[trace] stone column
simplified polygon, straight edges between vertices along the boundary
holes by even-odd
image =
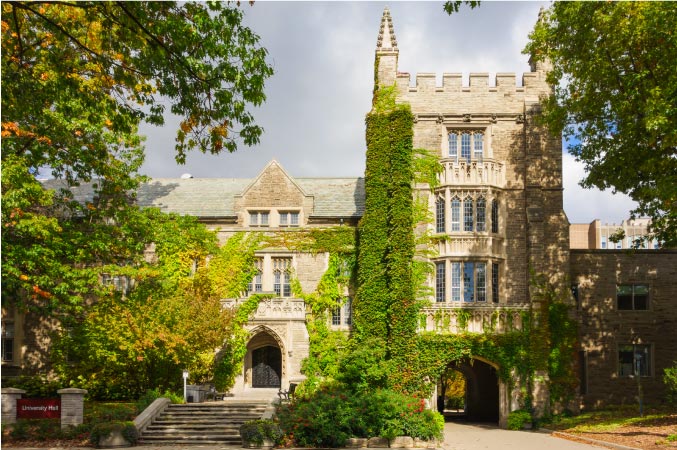
[[[2,408],[1,419],[3,424],[10,423],[16,423],[17,417],[17,400],[21,398],[26,391],[18,388],[1,388],[1,410]]]
[[[61,397],[61,428],[63,429],[72,426],[76,426],[83,423],[83,409],[84,396],[87,392],[87,390],[74,388],[67,388],[56,391]]]

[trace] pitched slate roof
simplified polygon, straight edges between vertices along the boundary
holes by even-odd
[[[253,179],[237,178],[156,178],[142,185],[137,194],[138,204],[143,207],[158,207],[164,212],[208,218],[235,216],[234,203],[235,196],[240,195],[249,186]],[[303,191],[314,198],[313,217],[362,217],[364,210],[364,178],[293,178]],[[91,183],[84,184],[71,190],[76,201],[84,202],[93,198],[93,189]],[[65,187],[65,183],[60,180],[48,180],[42,182],[47,189],[57,189]]]

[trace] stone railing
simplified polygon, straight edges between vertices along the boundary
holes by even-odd
[[[434,235],[434,241],[436,246],[437,254],[441,257],[452,255],[457,256],[469,255],[481,257],[482,256],[490,257],[498,255],[503,255],[504,251],[503,247],[504,239],[499,236],[490,235],[471,232],[456,232],[444,235]]]
[[[443,170],[439,175],[440,185],[494,186],[499,188],[505,186],[505,169],[504,164],[496,161],[486,159],[482,161],[472,160],[469,162],[462,160],[456,161],[447,159],[441,162]]]
[[[267,298],[260,301],[258,308],[254,315],[253,319],[268,320],[305,320],[306,312],[305,303],[302,299],[290,298],[277,298]],[[240,298],[238,299],[227,299],[221,301],[224,308],[233,308],[237,307],[246,301],[246,298]]]
[[[494,304],[479,305],[475,304],[435,304],[422,310],[425,320],[425,325],[419,323],[419,331],[428,331],[444,333],[452,333],[473,332],[477,333],[488,332],[503,333],[511,331],[522,330],[523,326],[523,315],[529,311],[529,304],[515,304],[498,306]]]

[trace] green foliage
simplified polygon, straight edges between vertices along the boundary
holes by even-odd
[[[677,163],[674,156],[677,145],[677,111],[674,107],[674,100],[677,96],[677,74],[667,62],[677,60],[677,4],[670,2],[555,2],[539,20],[530,36],[530,42],[524,51],[535,59],[553,65],[547,80],[556,87],[543,112],[543,119],[554,136],[563,133],[571,140],[570,152],[585,164],[587,175],[581,184],[585,187],[609,188],[628,195],[639,204],[632,216],[651,216],[651,231],[669,248],[677,243]]]
[[[413,231],[413,195],[412,184],[414,179],[413,116],[408,105],[396,105],[395,100],[395,86],[388,86],[377,89],[373,110],[366,117],[367,161],[365,176],[365,212],[359,227],[358,266],[358,291],[354,306],[354,331],[358,341],[376,337],[386,338],[386,359],[394,359],[398,370],[392,372],[390,382],[396,390],[415,391],[414,385],[418,382],[412,376],[411,368],[417,323],[418,311],[421,305],[416,298],[413,282],[412,263],[414,256],[415,241]]]
[[[2,424],[3,434],[3,446],[13,442],[29,441],[33,442],[38,441],[52,441],[56,439],[81,439],[86,438],[88,431],[87,425],[80,425],[76,427],[69,427],[62,430],[61,427],[60,419],[20,419],[16,423],[10,424]]]
[[[17,378],[11,378],[3,379],[2,384],[3,387],[11,387],[25,390],[24,398],[59,398],[57,391],[64,387],[58,380],[50,379],[42,375],[25,375]]]
[[[240,435],[243,441],[259,445],[263,444],[265,440],[269,440],[274,443],[276,443],[282,438],[282,432],[278,424],[270,420],[262,419],[260,420],[256,420],[248,421],[242,424],[239,429]]]
[[[424,408],[424,401],[388,390],[374,390],[358,392],[347,389],[339,384],[324,384],[309,396],[298,398],[293,403],[280,405],[277,414],[283,431],[292,441],[295,446],[308,447],[339,447],[344,445],[346,440],[351,437],[368,437],[381,436],[391,438],[397,436],[408,436],[428,440],[441,438],[444,420],[440,414]]]
[[[168,390],[164,391],[164,393],[157,389],[148,389],[136,402],[136,407],[139,412],[144,410],[153,403],[156,399],[161,398],[166,398],[170,399],[171,403],[178,404],[184,403],[183,396],[176,393]]]
[[[90,433],[90,441],[93,446],[98,447],[101,440],[109,436],[113,433],[120,433],[130,444],[135,445],[139,437],[138,432],[133,422],[128,421],[126,422],[119,422],[99,423],[93,426]]]
[[[472,9],[479,7],[481,2],[477,0],[449,0],[445,2],[443,8],[446,13],[450,15],[454,13],[459,13],[460,7],[464,4]]]
[[[531,415],[528,411],[522,410],[516,410],[509,413],[507,420],[507,425],[508,429],[513,430],[521,430],[526,424],[531,424],[533,419]]]
[[[665,384],[667,393],[666,399],[669,404],[673,406],[677,406],[677,361],[674,361],[672,367],[665,368],[663,372],[663,383]]]

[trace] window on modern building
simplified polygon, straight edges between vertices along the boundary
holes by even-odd
[[[499,263],[492,263],[491,268],[492,266],[492,303],[499,303]]]
[[[498,220],[499,214],[499,208],[498,201],[496,200],[492,200],[491,209],[491,232],[494,233],[498,233],[499,231],[499,222],[498,224],[499,218]]]
[[[263,292],[262,282],[263,262],[262,258],[257,258],[254,263],[255,265],[256,273],[253,278],[250,282],[248,286],[248,293],[257,292]]]
[[[486,201],[483,197],[479,197],[476,202],[475,208],[476,216],[476,231],[481,232],[486,231]]]
[[[461,227],[460,226],[461,206],[461,202],[458,197],[454,197],[451,201],[451,231],[460,231]]]
[[[618,372],[619,376],[625,377],[630,376],[642,376],[646,377],[651,375],[651,350],[649,345],[636,345],[620,345],[618,351],[618,359],[619,363]]]
[[[607,249],[607,236],[603,235],[601,237],[601,248],[603,249]]]
[[[3,322],[1,323],[2,329],[1,345],[2,361],[5,362],[13,362],[14,358],[14,323],[10,322]]]
[[[617,285],[617,310],[649,310],[649,288],[647,284],[624,284],[622,285]]]
[[[249,226],[258,226],[265,227],[269,226],[269,211],[249,211]]]
[[[615,242],[615,248],[618,249],[622,249],[622,240],[619,240]]]
[[[435,290],[436,302],[446,302],[446,294],[445,289],[446,285],[445,262],[436,262],[436,271]]]
[[[274,290],[277,296],[284,297],[291,297],[291,258],[273,258]]]
[[[467,232],[473,232],[473,201],[471,197],[467,197],[463,202],[463,220],[464,226],[463,230]]]
[[[436,233],[445,233],[445,201],[443,197],[437,197],[436,204]]]
[[[291,211],[287,212],[279,212],[279,225],[282,227],[295,227],[299,226],[299,212]]]

